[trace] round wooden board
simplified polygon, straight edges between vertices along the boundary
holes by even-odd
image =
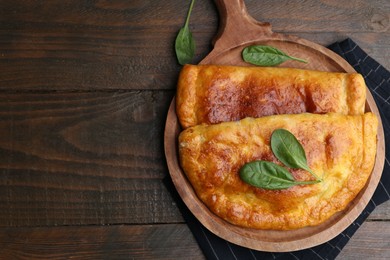
[[[283,252],[294,251],[309,248],[327,242],[339,234],[351,224],[365,208],[372,196],[379,182],[383,170],[385,153],[384,134],[379,112],[375,102],[369,90],[367,90],[366,112],[370,111],[376,114],[379,120],[377,151],[376,159],[373,171],[369,180],[364,188],[345,210],[338,213],[321,225],[288,231],[260,230],[238,227],[227,222],[212,213],[197,196],[181,168],[178,159],[178,136],[181,130],[175,110],[175,100],[173,100],[169,109],[166,122],[164,140],[166,158],[170,174],[177,191],[189,209],[204,226],[219,237],[238,245],[257,250],[275,252]],[[220,31],[214,43],[214,48],[208,56],[202,60],[200,64],[215,64],[249,66],[241,59],[241,52],[244,47],[254,44],[262,44],[274,46],[284,51],[290,55],[306,59],[309,63],[286,62],[281,66],[326,71],[355,72],[353,68],[343,59],[328,49],[319,45],[297,37],[279,34],[272,32],[269,24],[257,22],[248,15],[243,0],[216,0],[217,6],[220,12]]]

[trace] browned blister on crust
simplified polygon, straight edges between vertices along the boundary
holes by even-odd
[[[185,128],[199,124],[213,124],[230,121],[236,121],[248,117],[259,117],[278,114],[322,113],[338,113],[348,115],[359,115],[364,113],[366,94],[366,87],[363,77],[356,73],[338,73],[314,71],[290,68],[221,66],[217,65],[184,65],[178,80],[176,100],[176,110],[181,126]]]
[[[277,115],[258,118],[248,118],[235,122],[230,122],[211,125],[198,125],[184,130],[179,137],[179,146],[180,164],[198,196],[210,210],[223,219],[237,226],[261,229],[288,230],[321,224],[337,212],[345,209],[366,184],[374,165],[376,152],[376,140],[378,121],[373,113],[351,116],[331,113],[323,115],[304,113],[293,115]],[[324,180],[318,184],[294,186],[283,190],[267,190],[254,187],[243,182],[239,176],[239,170],[245,163],[257,160],[265,160],[279,163],[272,153],[269,145],[271,133],[280,127],[291,131],[304,146],[309,167]],[[289,169],[297,181],[312,180],[313,176],[306,171]]]

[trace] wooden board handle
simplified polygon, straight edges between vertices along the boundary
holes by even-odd
[[[247,11],[244,0],[215,0],[220,17],[219,18],[219,30],[213,41],[214,48],[207,57],[207,60],[212,57],[246,42],[250,42],[256,40],[269,38],[274,34],[271,30],[271,24],[264,22],[260,22],[251,17]]]

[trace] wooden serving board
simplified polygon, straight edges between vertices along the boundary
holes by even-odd
[[[352,223],[364,209],[371,198],[379,182],[383,169],[385,152],[383,127],[376,104],[369,90],[367,90],[366,112],[370,111],[376,114],[379,119],[378,140],[376,161],[371,177],[364,188],[345,210],[336,214],[330,219],[321,225],[288,231],[260,230],[238,227],[227,222],[215,215],[200,201],[181,168],[178,161],[177,138],[181,130],[175,110],[175,103],[173,99],[169,109],[166,122],[164,141],[166,158],[170,174],[176,189],[187,206],[194,215],[205,227],[218,236],[233,243],[256,250],[276,252],[283,252],[299,250],[315,246],[326,242],[338,235]],[[220,30],[214,41],[214,49],[202,60],[200,64],[215,64],[248,66],[241,58],[242,49],[248,45],[261,44],[276,47],[289,54],[307,60],[308,64],[292,61],[285,62],[280,66],[324,71],[341,72],[356,72],[353,68],[342,58],[328,49],[315,43],[296,37],[272,32],[270,24],[256,21],[248,14],[243,0],[215,0],[220,13]]]

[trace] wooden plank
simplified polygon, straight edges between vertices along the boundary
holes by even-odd
[[[353,260],[366,259],[388,259],[390,255],[390,222],[365,222],[357,231],[349,242],[346,246],[341,252],[337,259],[349,259]]]
[[[376,207],[374,211],[372,212],[368,218],[370,220],[389,221],[390,221],[390,201],[388,201]]]
[[[96,3],[89,1],[49,1],[43,6],[39,2],[18,0],[10,2],[0,1],[0,90],[54,90],[127,89],[174,89],[180,67],[176,61],[173,46],[176,33],[183,24],[189,3],[182,1],[131,1],[116,3],[108,1],[100,1]],[[307,38],[324,45],[350,37],[357,41],[371,55],[386,67],[390,68],[388,45],[390,35],[388,32],[389,22],[387,14],[390,10],[388,1],[384,0],[371,2],[355,1],[347,5],[334,1],[281,1],[276,4],[272,1],[253,1],[246,0],[246,4],[253,17],[261,21],[270,22],[275,32],[287,33]],[[210,52],[212,39],[216,35],[218,24],[218,14],[213,1],[198,1],[194,7],[190,25],[197,44],[196,55],[193,62],[197,63]],[[338,32],[334,34],[334,28],[338,28]]]
[[[3,259],[70,259],[160,259],[205,259],[189,229],[185,224],[164,224],[162,225],[147,225],[125,226],[121,225],[107,226],[42,227],[32,228],[0,228],[0,254]],[[359,229],[341,252],[337,259],[386,259],[390,254],[390,223],[365,222]]]
[[[28,155],[28,163],[38,166],[40,160],[45,160],[47,168],[60,162],[63,172],[74,163],[78,167],[82,164],[87,164],[89,169],[93,169],[97,165],[108,169],[118,167],[114,173],[123,175],[131,169],[135,170],[133,176],[151,177],[155,176],[162,177],[165,173],[161,167],[160,160],[164,159],[162,142],[165,120],[169,105],[173,96],[173,92],[135,91],[131,92],[81,93],[36,93],[0,94],[0,118],[0,147],[6,158],[2,158],[2,165],[10,169],[23,167],[20,163],[25,161]],[[141,168],[152,170],[147,174],[138,171]],[[7,158],[7,153],[14,153],[15,159]]]
[[[325,1],[314,1],[296,0],[292,1],[286,0],[281,0],[276,3],[273,1],[264,1],[260,4],[255,0],[250,1],[245,1],[247,8],[252,16],[258,20],[265,22],[270,22],[276,30],[280,26],[280,30],[295,32],[327,32],[336,30],[341,33],[346,32],[386,32],[389,25],[389,20],[388,15],[390,8],[389,2],[385,0],[375,1],[367,1],[353,0],[346,4],[344,2],[335,0]]]
[[[53,24],[58,27],[76,26],[74,27],[89,26],[101,29],[125,27],[129,26],[141,28],[151,28],[175,26],[183,24],[190,3],[180,1],[168,0],[163,3],[158,1],[142,1],[122,2],[100,1],[96,2],[71,0],[65,2],[61,1],[52,1],[44,4],[32,1],[15,0],[11,1],[1,1],[1,20],[4,27],[14,29],[12,25],[20,25],[16,29],[24,27],[28,29],[39,27],[46,27],[49,31],[54,32]],[[336,0],[318,2],[314,0],[283,0],[276,3],[271,0],[265,0],[260,4],[255,0],[246,0],[245,3],[251,15],[258,20],[275,24],[283,23],[285,31],[307,32],[312,31],[334,31],[335,27],[341,32],[345,31],[374,32],[385,32],[389,26],[387,17],[390,6],[387,0],[369,1],[353,0],[347,5]],[[217,13],[214,3],[209,1],[201,1],[195,5],[191,17],[193,25],[200,21],[205,27],[208,21],[217,21],[214,17]],[[57,15],[60,9],[62,15]]]
[[[85,224],[142,223],[181,222],[182,218],[169,192],[162,181],[168,175],[163,148],[163,133],[167,109],[172,97],[172,92],[135,91],[131,92],[75,93],[0,94],[0,171],[0,226],[74,225]]]
[[[11,226],[53,226],[64,225],[113,224],[174,223],[183,222],[181,215],[170,193],[161,180],[152,179],[147,180],[119,177],[103,177],[99,176],[91,177],[74,174],[50,173],[42,173],[28,170],[23,172],[9,171],[5,174],[1,173],[2,180],[0,186],[0,226],[4,227]]]
[[[174,89],[180,66],[176,61],[173,47],[175,35],[183,24],[188,7],[188,3],[184,1],[121,1],[120,4],[109,1],[50,1],[43,5],[39,2],[18,0],[12,2],[0,1],[0,89],[42,89],[46,90],[57,89],[67,90],[106,89]],[[199,1],[194,17],[204,25],[213,20],[214,28],[209,32],[208,40],[215,34],[217,19],[216,11],[211,1]],[[203,43],[198,42],[198,50],[209,52],[210,39]],[[174,17],[171,13],[178,13]]]
[[[109,226],[58,227],[48,228],[6,228],[0,229],[0,258],[3,259],[205,259],[194,238],[185,224],[165,224],[167,225]]]

